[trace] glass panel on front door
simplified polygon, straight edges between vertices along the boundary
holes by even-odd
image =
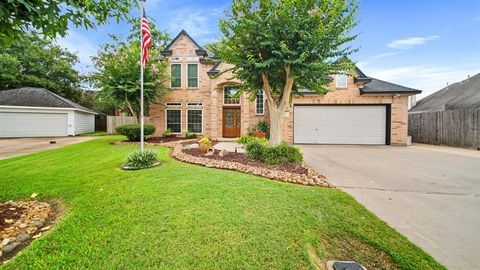
[[[227,109],[226,114],[225,124],[227,128],[233,128],[234,126],[234,111],[232,110],[228,110]]]

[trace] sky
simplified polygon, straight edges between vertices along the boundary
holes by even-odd
[[[463,80],[480,72],[480,0],[359,0],[358,26],[352,31],[360,36],[351,44],[359,48],[358,52],[350,56],[361,70],[368,76],[417,89],[424,90],[418,99],[426,96],[452,83]],[[206,1],[190,0],[146,0],[146,14],[155,20],[155,24],[158,29],[169,32],[173,39],[183,28],[201,45],[218,40],[221,35],[218,29],[218,20],[230,6],[231,0],[210,0]],[[58,40],[59,45],[78,53],[81,62],[76,66],[83,74],[93,70],[90,58],[100,49],[100,45],[110,41],[108,34],[128,34],[129,27],[124,23],[117,24],[113,19],[108,25],[103,25],[94,30],[71,28],[67,36]],[[131,16],[137,16],[141,12],[132,9]]]

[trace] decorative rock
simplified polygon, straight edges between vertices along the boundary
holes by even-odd
[[[30,239],[32,237],[28,234],[24,233],[20,233],[16,238],[17,241],[22,242],[23,242]]]
[[[21,223],[18,227],[22,229],[26,228],[27,226],[27,224],[25,223]]]
[[[0,259],[2,257],[3,253],[0,249]]]
[[[5,238],[4,240],[3,238],[2,245],[4,246],[8,245],[11,241],[10,242],[10,238]]]
[[[228,152],[226,150],[222,150],[219,152],[219,156],[221,157],[225,157],[224,156],[228,155]]]
[[[41,227],[45,224],[40,220],[35,220],[34,223],[35,226],[37,227]]]
[[[40,231],[46,231],[51,229],[51,226],[48,226],[41,228]]]
[[[3,247],[2,250],[4,252],[8,253],[15,249],[20,243],[18,242],[14,242],[10,244]]]

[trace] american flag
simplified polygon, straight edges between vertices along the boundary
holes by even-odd
[[[142,21],[141,23],[142,43],[143,41],[142,52],[143,56],[142,61],[142,65],[145,66],[148,59],[148,49],[150,46],[152,42],[149,24],[146,15],[145,11],[143,11]]]

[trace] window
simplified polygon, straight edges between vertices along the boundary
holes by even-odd
[[[192,107],[201,107],[203,105],[202,102],[189,102],[188,101],[187,106]]]
[[[229,105],[239,105],[240,103],[239,91],[238,90],[235,86],[225,86],[224,89],[224,104]]]
[[[171,107],[178,107],[182,105],[182,103],[180,102],[166,102],[165,105]]]
[[[181,110],[179,109],[167,109],[166,112],[166,128],[171,130],[173,134],[174,133],[181,133]]]
[[[187,111],[187,130],[194,133],[203,133],[202,122],[202,112],[204,112],[200,109],[190,109],[188,110]]]
[[[263,115],[264,113],[265,101],[264,96],[264,92],[265,91],[261,90],[257,92],[256,101],[256,115]]]
[[[171,84],[171,88],[181,88],[182,84],[181,82],[182,72],[181,70],[182,66],[181,64],[171,64],[171,80],[172,78]]]
[[[188,84],[188,88],[198,88],[198,64],[187,64],[187,68]]]
[[[346,73],[340,73],[336,75],[336,88],[347,88],[347,78],[348,78]]]

